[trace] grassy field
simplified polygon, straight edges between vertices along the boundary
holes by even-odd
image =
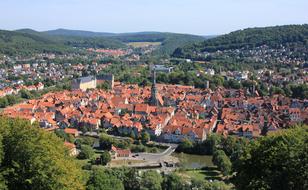
[[[222,180],[223,175],[222,175],[220,171],[216,170],[218,169],[214,167],[208,167],[210,168],[200,169],[193,170],[185,169],[181,169],[177,171],[176,172],[176,173],[184,178],[184,179],[189,180],[193,179],[204,180]]]
[[[152,46],[157,46],[161,45],[161,42],[132,42],[128,43],[128,45],[134,47],[134,48],[138,48]]]
[[[112,160],[108,165],[111,167],[126,166],[127,166],[134,164],[138,164],[146,162],[142,160]]]

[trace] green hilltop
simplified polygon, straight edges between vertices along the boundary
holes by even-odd
[[[11,55],[26,55],[34,53],[53,52],[59,53],[68,51],[72,50],[72,49],[59,42],[44,37],[39,35],[34,34],[26,33],[11,31],[0,30],[0,54]]]
[[[212,52],[228,50],[234,50],[238,49],[251,50],[264,45],[274,49],[278,49],[282,46],[286,47],[290,49],[295,53],[301,56],[307,56],[308,48],[308,25],[306,24],[304,25],[290,25],[269,27],[257,28],[250,28],[233,32],[200,42],[195,43],[187,45],[181,48],[177,48],[173,54],[176,57],[196,59],[200,59],[199,54],[205,52]]]

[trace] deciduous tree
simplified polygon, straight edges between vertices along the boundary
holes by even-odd
[[[141,178],[140,189],[143,190],[161,190],[162,188],[162,182],[163,180],[161,174],[160,174],[155,171],[153,171],[149,170],[151,171],[146,171],[142,174]]]
[[[69,155],[69,150],[65,148],[62,140],[58,138],[55,134],[46,132],[38,127],[38,125],[32,125],[27,121],[19,119],[11,119],[0,117],[0,135],[2,135],[3,151],[3,160],[0,167],[7,185],[8,189],[13,190],[27,189],[42,190],[66,189],[67,190],[84,189],[82,174],[74,160]]]
[[[236,188],[240,190],[245,189],[272,189],[276,190],[293,189],[308,189],[308,169],[308,126],[298,126],[298,127],[282,131],[259,139],[246,148],[246,150],[235,168],[236,174],[235,180]]]

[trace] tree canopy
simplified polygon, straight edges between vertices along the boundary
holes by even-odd
[[[225,153],[223,150],[216,150],[213,155],[213,162],[218,168],[225,176],[230,174],[232,170],[232,164],[229,158]]]
[[[93,157],[95,153],[91,146],[87,145],[81,145],[80,154],[79,152],[78,158],[81,159],[89,159]]]
[[[161,175],[155,171],[153,171],[149,170],[144,172],[141,177],[141,185],[140,189],[143,190],[161,190],[162,188],[161,186],[163,179]]]
[[[87,184],[87,190],[124,190],[124,187],[122,183],[119,179],[112,175],[107,173],[103,170],[99,169],[97,169],[93,171]]]
[[[166,176],[165,177],[162,185],[163,189],[164,190],[183,190],[187,189],[187,184],[185,184],[181,178],[181,177],[173,173],[170,174]]]
[[[22,189],[48,190],[63,189],[67,190],[84,189],[82,182],[83,178],[82,172],[78,168],[74,160],[69,155],[69,151],[64,146],[63,141],[54,135],[55,134],[45,132],[36,125],[32,125],[27,121],[19,119],[11,119],[0,117],[0,156],[3,158],[0,166],[1,179],[0,177],[0,185],[1,189],[19,190]]]
[[[290,189],[308,189],[308,140],[308,126],[299,126],[292,129],[284,130],[268,136],[259,139],[250,144],[235,167],[237,174],[235,178],[235,184],[238,189],[275,189],[279,190]]]
[[[107,163],[111,161],[111,156],[109,152],[105,151],[101,154],[100,158],[101,160],[101,164],[104,165],[108,164]]]

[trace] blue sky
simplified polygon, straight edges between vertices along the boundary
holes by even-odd
[[[301,24],[308,23],[308,0],[0,0],[0,28],[10,30],[22,28],[31,28],[39,31],[60,28],[87,30],[105,32],[125,32],[148,31],[160,31],[198,34],[203,35],[222,34],[249,27],[255,27],[290,24]]]

